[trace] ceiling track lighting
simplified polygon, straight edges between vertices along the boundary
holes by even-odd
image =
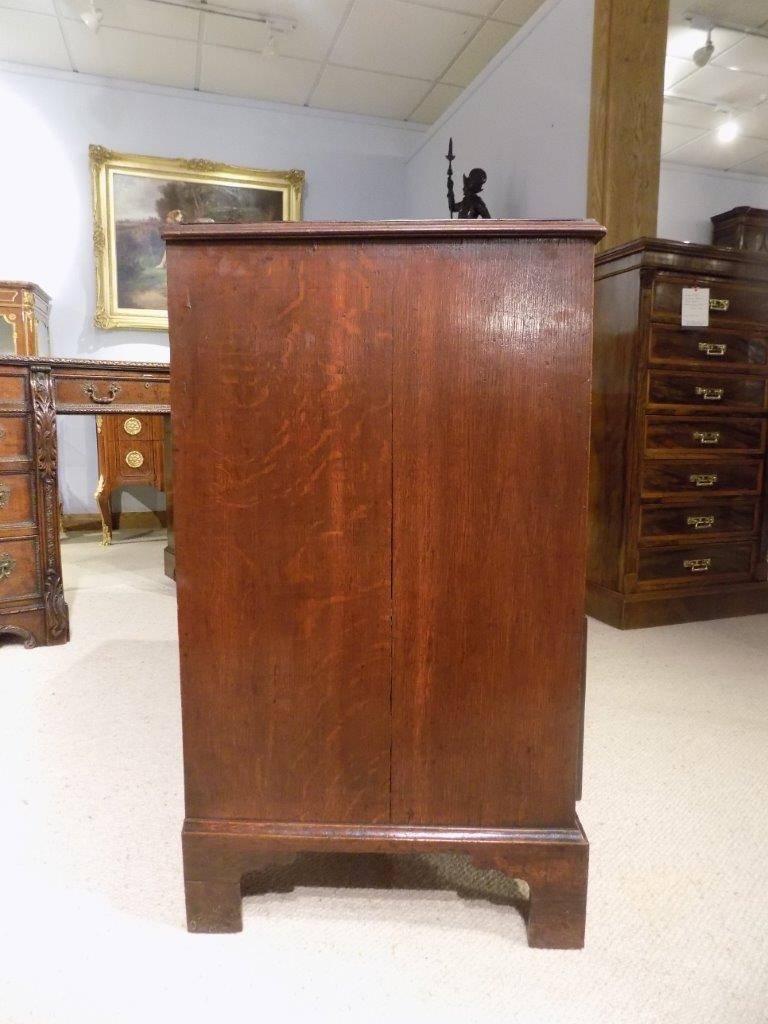
[[[205,0],[149,0],[150,3],[196,11],[202,13],[262,24],[266,26],[271,37],[281,34],[287,34],[295,30],[298,26],[297,21],[277,15],[229,7],[223,4],[210,3]]]
[[[103,18],[103,11],[95,7],[95,0],[90,0],[89,8],[80,14],[81,19],[90,32],[97,33]]]

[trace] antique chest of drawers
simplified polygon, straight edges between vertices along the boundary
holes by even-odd
[[[239,930],[242,876],[303,852],[456,853],[529,882],[528,933],[532,946],[578,947],[583,943],[588,847],[576,817],[584,679],[584,607],[593,253],[602,231],[594,222],[458,221],[194,225],[167,229],[175,507],[186,805],[183,839],[188,925],[194,932]]]
[[[624,628],[768,611],[766,560],[765,471],[768,398],[768,255],[653,239],[641,239],[599,255],[596,270],[588,608],[592,615]],[[690,296],[703,298],[704,315],[690,317],[687,303]],[[702,326],[687,326],[692,318]]]

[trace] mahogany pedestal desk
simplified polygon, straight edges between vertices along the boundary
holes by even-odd
[[[296,223],[173,227],[167,231],[176,541],[186,794],[183,840],[188,928],[194,931],[239,931],[243,876],[304,851],[377,853],[452,852],[529,882],[528,937],[531,945],[571,948],[583,945],[588,845],[574,810],[580,776],[585,630],[584,610],[593,248],[602,231],[594,222],[435,221],[350,224]]]
[[[69,638],[69,619],[61,575],[58,471],[57,414],[120,416],[169,413],[169,369],[167,364],[145,364],[99,360],[0,356],[0,638],[16,637],[27,646],[65,644]]]

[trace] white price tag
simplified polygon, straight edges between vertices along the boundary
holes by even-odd
[[[709,327],[709,312],[710,288],[693,288],[682,288],[681,326],[693,327]]]

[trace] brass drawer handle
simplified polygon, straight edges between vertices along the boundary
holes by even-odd
[[[693,439],[699,441],[701,445],[719,445],[721,435],[719,431],[694,431],[692,435]]]
[[[715,523],[715,515],[689,515],[686,521],[688,526],[689,526],[696,530],[702,530],[712,528]]]
[[[710,298],[709,305],[710,310],[715,311],[728,311],[730,302],[730,299],[714,298]]]
[[[714,486],[717,482],[718,478],[717,474],[691,474],[689,478],[690,482],[695,484],[696,487],[709,487]]]
[[[728,345],[720,343],[699,342],[698,349],[706,355],[712,357],[721,357],[726,355]]]
[[[0,581],[2,581],[9,578],[16,565],[15,560],[7,553],[2,553],[0,556]]]
[[[0,509],[6,508],[9,503],[11,491],[9,486],[4,485],[0,485]]]
[[[96,393],[96,386],[93,382],[89,382],[83,385],[83,391],[95,404],[111,404],[121,389],[119,384],[112,382],[108,388],[108,392],[106,396],[98,396]]]
[[[130,450],[125,457],[125,461],[128,466],[134,469],[140,468],[144,462],[144,457],[142,453],[135,450]]]
[[[702,558],[698,559],[690,559],[683,561],[683,567],[689,569],[691,573],[696,573],[707,572],[711,568],[712,558]]]
[[[706,401],[718,401],[722,399],[724,395],[724,387],[709,387],[697,386],[695,389],[695,394],[701,397]]]

